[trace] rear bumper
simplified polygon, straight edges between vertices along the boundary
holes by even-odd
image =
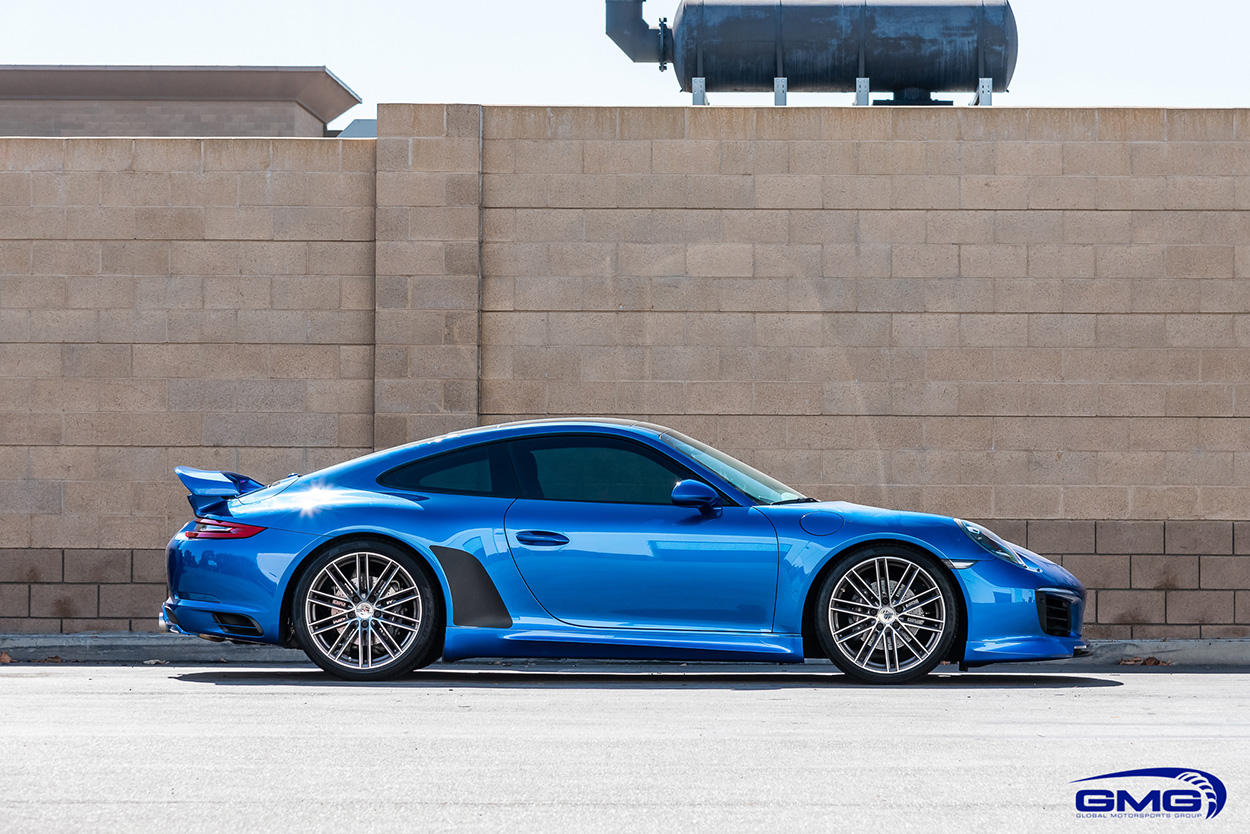
[[[158,617],[158,626],[169,632],[243,642],[282,644],[284,593],[298,564],[318,544],[319,536],[269,528],[254,536],[241,539],[188,539],[183,529],[169,543],[166,554],[170,593]]]

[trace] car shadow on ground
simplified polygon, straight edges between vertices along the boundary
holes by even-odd
[[[175,680],[221,686],[292,686],[395,688],[480,688],[513,689],[555,688],[636,689],[729,689],[762,690],[805,689],[817,687],[848,689],[862,688],[879,689],[835,672],[820,673],[766,672],[739,673],[667,671],[590,672],[571,670],[420,670],[396,680],[376,682],[353,682],[340,680],[320,670],[283,668],[189,672],[175,675]],[[1003,689],[1067,689],[1123,686],[1123,681],[1085,675],[957,673],[935,673],[905,688],[986,690]]]

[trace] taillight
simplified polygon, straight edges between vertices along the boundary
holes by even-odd
[[[184,534],[189,538],[228,539],[241,539],[254,536],[266,528],[233,522],[202,518],[197,518],[195,529]]]

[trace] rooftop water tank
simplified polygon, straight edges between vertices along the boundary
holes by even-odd
[[[707,91],[745,92],[774,90],[774,78],[786,78],[791,92],[853,92],[858,78],[870,78],[871,91],[899,93],[976,91],[981,78],[992,78],[994,92],[1005,92],[1014,72],[1018,49],[1017,25],[1008,0],[855,0],[849,3],[826,0],[682,0],[670,27],[663,21],[654,29],[642,19],[643,0],[607,0],[607,32],[635,62],[672,63],[683,91],[691,91],[693,77],[705,78]]]

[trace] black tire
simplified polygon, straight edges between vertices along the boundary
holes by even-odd
[[[291,618],[299,645],[313,662],[334,676],[353,681],[387,680],[403,676],[436,660],[441,652],[445,616],[441,597],[427,566],[399,547],[375,539],[343,542],[318,555],[302,574],[292,599]]]
[[[956,637],[961,614],[958,599],[946,570],[932,555],[898,546],[877,546],[854,551],[839,560],[821,583],[813,613],[815,630],[825,654],[842,672],[863,682],[878,684],[902,684],[924,678],[947,656]]]

